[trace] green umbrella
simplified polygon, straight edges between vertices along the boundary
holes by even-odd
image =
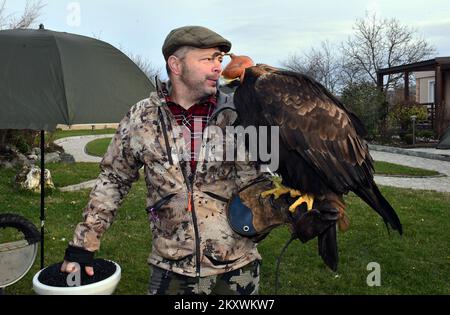
[[[41,29],[37,30],[19,30],[0,31],[0,129],[21,129],[54,130],[57,124],[73,124],[118,122],[125,114],[132,104],[148,96],[153,87],[152,83],[138,67],[123,53],[109,44],[92,38],[72,34]]]
[[[41,130],[41,152],[44,152],[44,130],[54,130],[57,124],[75,124],[114,123],[119,122],[133,104],[147,97],[155,88],[143,72],[124,53],[105,42],[91,38],[74,34],[45,30],[42,24],[38,30],[24,29],[0,31],[0,129],[26,129]],[[41,154],[41,268],[43,268],[44,246],[44,223],[45,219],[44,208],[44,154]]]

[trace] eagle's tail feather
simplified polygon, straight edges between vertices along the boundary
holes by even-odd
[[[370,206],[382,217],[385,222],[387,226],[390,225],[393,229],[398,231],[401,236],[402,232],[402,225],[398,216],[395,211],[389,203],[383,196],[379,190],[374,182],[371,189],[358,190],[354,192],[360,197]]]
[[[318,236],[318,246],[319,254],[322,258],[326,265],[335,272],[337,271],[339,257],[338,259],[337,237],[336,232],[336,225],[332,224],[326,231]]]

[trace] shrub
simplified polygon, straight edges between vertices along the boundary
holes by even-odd
[[[9,130],[2,130],[1,134],[0,147],[0,151],[4,151],[6,147],[11,146],[11,145],[17,148],[21,153],[28,155],[39,132],[31,130]]]
[[[357,115],[366,128],[367,132],[367,136],[369,139],[373,139],[384,130],[383,126],[385,118],[387,114],[387,103],[384,94],[377,87],[370,83],[360,83],[358,84],[351,84],[344,88],[341,99],[345,106]]]
[[[407,132],[412,130],[412,125],[411,116],[416,115],[416,122],[426,121],[428,116],[426,107],[425,107],[414,102],[405,102],[394,105],[389,114],[389,119],[400,127],[402,131]]]
[[[408,144],[413,144],[413,134],[407,133],[408,134],[403,134],[405,135],[401,138]]]

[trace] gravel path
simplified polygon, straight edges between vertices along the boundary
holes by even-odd
[[[388,162],[407,166],[421,168],[436,171],[446,176],[428,177],[398,177],[382,176],[376,175],[375,180],[377,184],[397,187],[437,191],[444,192],[450,192],[450,162],[401,154],[376,151],[372,149],[370,152],[374,160]],[[76,162],[100,162],[101,158],[88,155],[85,152],[85,145],[92,140],[114,136],[111,134],[105,135],[83,136],[70,137],[57,140],[54,142],[62,146],[66,152],[74,156]],[[445,154],[450,155],[450,150],[418,149],[414,149],[415,151],[428,152],[431,157],[434,154]]]
[[[74,158],[76,162],[100,162],[102,158],[100,157],[93,156],[86,154],[85,149],[86,144],[94,140],[109,137],[113,137],[113,134],[108,134],[104,135],[81,136],[69,137],[56,140],[55,143],[63,147],[66,153],[71,154]]]

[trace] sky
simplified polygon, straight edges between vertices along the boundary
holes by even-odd
[[[437,49],[437,56],[450,56],[450,0],[444,0],[367,0],[330,1],[326,0],[305,1],[293,0],[161,0],[157,1],[143,0],[81,0],[77,1],[55,0],[43,0],[45,4],[38,22],[44,24],[46,29],[74,33],[99,38],[126,52],[144,57],[156,67],[164,69],[164,59],[161,52],[161,46],[166,36],[172,29],[186,25],[201,25],[212,29],[232,42],[232,51],[237,54],[250,55],[256,62],[280,66],[290,55],[306,53],[310,48],[320,46],[321,42],[328,41],[333,45],[337,45],[352,35],[355,20],[364,18],[367,12],[382,18],[396,18],[404,25],[415,28],[419,34]],[[6,14],[21,13],[27,0],[6,0]]]

